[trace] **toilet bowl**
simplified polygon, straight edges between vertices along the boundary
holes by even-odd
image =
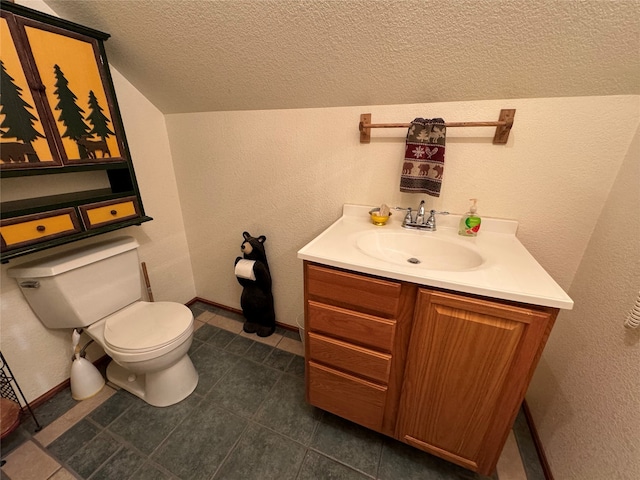
[[[188,355],[193,337],[193,316],[189,308],[176,302],[147,302],[142,300],[142,287],[136,241],[130,237],[123,237],[16,266],[7,270],[8,275],[15,278],[32,309],[44,325],[50,328],[81,328],[102,347],[112,360],[107,369],[108,380],[154,406],[163,407],[177,403],[191,394],[197,386],[198,375]]]
[[[107,377],[110,382],[133,393],[152,405],[160,407],[171,405],[179,402],[195,390],[198,380],[198,375],[187,354],[193,340],[193,316],[188,308],[174,302],[160,302],[152,303],[139,301],[87,327],[84,331],[98,343],[113,360],[107,368]]]

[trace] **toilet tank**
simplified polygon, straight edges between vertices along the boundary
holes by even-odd
[[[6,271],[10,277],[16,278],[21,290],[32,309],[45,326],[51,328],[74,328],[85,327],[142,298],[142,291],[139,261],[137,250],[138,243],[133,237],[121,237],[115,239],[101,242],[77,249],[46,257],[10,268]]]

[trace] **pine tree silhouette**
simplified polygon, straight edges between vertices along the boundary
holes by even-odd
[[[87,118],[87,119],[93,128],[90,132],[91,135],[96,135],[102,138],[103,141],[111,135],[115,135],[115,133],[109,129],[108,124],[111,122],[109,118],[103,114],[103,110],[95,96],[94,92],[90,89],[88,103],[91,111]]]
[[[0,59],[0,114],[4,114],[4,118],[0,126],[0,135],[4,138],[15,138],[21,141],[27,146],[24,150],[24,155],[28,158],[29,162],[38,162],[40,161],[31,144],[36,138],[45,138],[42,134],[35,129],[33,125],[38,119],[28,109],[34,108],[22,99],[21,88],[14,83],[14,78],[9,75],[3,63]]]
[[[60,114],[57,120],[62,122],[66,128],[65,132],[61,136],[70,138],[78,142],[82,137],[87,136],[90,129],[84,121],[84,110],[76,104],[77,97],[68,86],[68,81],[57,63],[54,67],[54,74],[56,78],[54,94],[57,96],[58,100],[55,110],[59,110]],[[78,143],[79,158],[83,159],[89,157],[86,148]]]

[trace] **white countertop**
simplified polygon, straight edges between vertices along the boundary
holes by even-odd
[[[460,215],[437,216],[437,232],[410,230],[401,227],[403,211],[395,211],[385,226],[372,225],[368,212],[373,207],[346,204],[343,209],[343,216],[298,252],[298,258],[309,261],[368,274],[466,293],[544,306],[566,309],[572,309],[573,301],[529,253],[516,237],[517,221],[482,217],[482,227],[477,237],[462,237],[457,234]],[[419,265],[391,263],[365,254],[357,245],[357,239],[364,234],[375,232],[398,232],[419,236],[432,236],[470,248],[483,257],[485,261],[478,267],[461,271],[430,270]]]

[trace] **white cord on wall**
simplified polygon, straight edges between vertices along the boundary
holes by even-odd
[[[625,328],[632,328],[634,329],[640,327],[640,291],[634,305],[628,314],[624,324]]]

